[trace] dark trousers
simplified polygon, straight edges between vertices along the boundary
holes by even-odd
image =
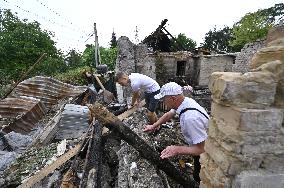
[[[145,105],[147,109],[151,112],[155,112],[158,105],[159,100],[158,100],[153,97],[161,91],[159,90],[156,91],[151,93],[144,92],[145,101],[146,105]]]
[[[196,182],[200,183],[200,179],[199,175],[201,167],[201,165],[199,161],[200,157],[201,156],[193,156],[194,162],[194,166],[193,177]]]

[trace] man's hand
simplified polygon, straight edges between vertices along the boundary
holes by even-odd
[[[130,109],[134,107],[140,107],[140,103],[137,102],[137,100],[134,104],[130,104],[128,105],[128,109]]]
[[[180,148],[181,147],[177,146],[171,145],[172,146],[167,146],[161,153],[160,157],[163,159],[175,156],[179,154]]]
[[[130,104],[130,105],[127,106],[128,109],[130,109],[134,107],[134,106]]]
[[[153,125],[145,125],[143,131],[146,132],[151,132],[155,131],[156,127]]]
[[[130,104],[134,107],[135,106],[140,107],[141,105],[140,101],[141,100],[137,99],[134,104]]]

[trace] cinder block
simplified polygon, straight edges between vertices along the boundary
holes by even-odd
[[[284,154],[283,139],[284,139],[283,136],[276,135],[278,136],[274,137],[272,136],[268,138],[266,137],[264,137],[264,142],[259,142],[259,144],[243,144],[241,151],[241,154],[246,155],[253,155],[251,156],[258,154]],[[254,137],[249,136],[247,137],[252,139]],[[267,140],[272,140],[269,142],[267,142]],[[261,141],[261,138],[257,138],[260,139]],[[278,141],[279,139],[279,143]],[[280,141],[281,140],[283,141]]]
[[[261,165],[261,168],[268,170],[272,172],[276,172],[281,173],[279,172],[283,173],[284,171],[284,164],[283,160],[284,158],[284,154],[269,154],[271,155],[266,155],[263,157],[263,161]]]
[[[256,157],[258,155],[275,153],[280,154],[284,154],[284,136],[282,131],[256,131],[252,132],[238,131],[234,129],[229,129],[229,127],[220,123],[218,125],[214,117],[211,117],[209,124],[209,138],[213,139],[223,148],[227,151],[232,153],[232,155],[243,155],[247,157]]]
[[[279,174],[275,173],[271,173],[267,171],[263,171],[257,170],[259,171],[245,171],[240,174],[241,175],[236,176],[236,178],[232,186],[232,187],[237,188],[283,188],[284,186],[284,174],[283,172]]]
[[[274,97],[276,92],[276,86],[277,84],[273,77],[273,74],[269,72],[250,72],[243,74],[239,73],[225,72],[215,72],[211,74],[209,84],[209,88],[211,91],[213,100],[217,101],[222,104],[227,105],[235,105],[239,107],[260,108],[266,107],[271,105],[274,101]]]
[[[222,130],[232,132],[232,130],[237,130],[250,132],[259,131],[280,131],[283,121],[283,110],[275,108],[261,109],[250,109],[246,108],[230,107],[218,104],[215,102],[213,102],[211,108],[211,113],[214,118],[219,126]]]

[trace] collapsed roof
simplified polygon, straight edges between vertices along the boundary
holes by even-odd
[[[179,44],[178,49],[181,50],[185,51],[183,47],[176,40],[167,30],[165,27],[166,24],[168,20],[166,19],[164,19],[154,32],[153,32],[142,41],[142,43],[146,44],[154,50],[152,51],[170,52],[172,51],[171,46],[172,42],[171,39],[173,39],[174,40]],[[169,35],[171,38],[170,40]]]

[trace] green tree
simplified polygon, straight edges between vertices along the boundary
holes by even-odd
[[[247,43],[253,42],[257,40],[257,39],[261,39],[265,38],[269,30],[276,22],[282,18],[283,18],[284,12],[283,13],[284,7],[284,3],[279,3],[281,4],[275,4],[274,7],[271,7],[267,9],[261,9],[253,13],[249,13],[242,17],[240,21],[235,24],[234,25],[232,31],[234,39],[230,42],[230,45],[239,50]]]
[[[187,35],[180,33],[176,39],[177,40],[171,39],[172,46],[171,44],[171,50],[174,51],[184,50],[187,51],[191,51],[196,48],[196,42],[193,40],[185,36]]]
[[[113,30],[112,37],[110,43],[110,48],[116,48],[117,46],[117,42],[116,35]]]
[[[82,55],[82,60],[84,64],[90,66],[94,67],[95,65],[95,46],[91,44],[87,44],[85,49]]]
[[[65,64],[64,63],[61,52],[56,49],[55,43],[51,38],[54,34],[46,30],[42,30],[39,23],[35,21],[30,23],[27,19],[21,20],[19,19],[16,14],[14,14],[9,10],[4,10],[2,9],[0,13],[1,17],[0,24],[0,72],[5,72],[6,76],[7,77],[3,79],[13,80],[17,80],[21,74],[27,70],[43,53],[48,53],[41,65],[36,67],[31,76],[35,74],[48,75],[52,74],[64,69]]]
[[[100,47],[99,50],[101,59],[100,62],[101,64],[105,64],[108,66],[109,70],[114,70],[115,66],[115,62],[117,57],[117,48],[108,48]],[[95,46],[93,45],[86,45],[86,48],[83,53],[82,58],[85,65],[88,65],[94,67],[95,64],[94,63],[95,59],[94,61],[95,54],[94,52]]]
[[[230,46],[229,45],[230,40],[232,40],[232,29],[227,26],[226,25],[223,29],[217,30],[216,27],[205,34],[204,43],[201,44],[202,47],[207,49],[211,51],[221,52],[223,51],[227,52],[231,52],[235,50]]]
[[[272,7],[265,9],[261,11],[264,16],[265,14],[268,18],[268,20],[270,23],[277,24],[282,18],[283,20],[284,12],[284,4],[282,3],[278,3],[280,4],[276,4]]]
[[[79,67],[84,65],[83,62],[82,57],[80,56],[83,56],[74,49],[73,49],[71,50],[67,53],[67,54],[65,58],[65,63],[66,63],[68,67],[72,68]]]
[[[113,70],[115,69],[115,65],[117,56],[117,48],[108,48],[100,47],[101,64],[106,64],[108,66],[109,70]]]

